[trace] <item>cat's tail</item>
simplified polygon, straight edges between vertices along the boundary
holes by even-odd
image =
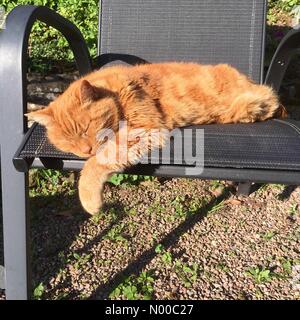
[[[278,97],[270,87],[263,85],[254,85],[251,89],[244,92],[238,95],[234,100],[229,109],[229,117],[231,117],[231,122],[238,123],[236,122],[249,123],[259,121],[263,121],[275,117],[286,117],[286,112],[283,106],[279,102]]]

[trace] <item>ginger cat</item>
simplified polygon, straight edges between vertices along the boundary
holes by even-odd
[[[91,214],[97,213],[101,207],[103,186],[110,174],[123,169],[135,162],[128,160],[104,164],[98,161],[101,155],[108,152],[110,141],[99,141],[98,132],[102,129],[108,128],[115,132],[117,139],[114,146],[118,149],[119,143],[122,134],[119,130],[119,120],[126,120],[128,129],[143,128],[146,132],[152,129],[170,129],[197,124],[224,123],[247,123],[264,120],[284,114],[283,108],[279,103],[277,96],[270,87],[256,84],[232,67],[226,64],[214,65],[203,65],[191,63],[177,63],[146,64],[135,66],[114,66],[95,71],[72,83],[66,91],[45,109],[27,114],[28,118],[46,126],[49,140],[59,149],[66,152],[71,152],[81,157],[88,158],[81,173],[79,184],[79,196],[84,209]],[[137,140],[133,139],[127,142],[129,147],[135,144]],[[141,156],[143,150],[135,153],[136,160]],[[163,142],[159,139],[155,145],[162,146]],[[144,152],[148,152],[148,145]],[[105,147],[99,149],[101,145]]]

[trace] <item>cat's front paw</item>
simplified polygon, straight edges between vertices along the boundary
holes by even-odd
[[[101,208],[101,205],[97,204],[99,203],[94,203],[81,201],[81,203],[85,211],[91,215],[93,215],[98,214]]]
[[[102,206],[102,199],[100,194],[90,190],[88,190],[82,187],[81,189],[79,186],[79,196],[82,207],[86,210],[85,211],[92,215],[99,213],[100,210]]]

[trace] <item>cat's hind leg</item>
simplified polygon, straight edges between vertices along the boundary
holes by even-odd
[[[262,121],[278,116],[285,116],[284,108],[280,105],[279,100],[277,96],[270,87],[262,85],[254,85],[251,89],[237,95],[234,99],[229,109],[229,111],[224,117],[225,122],[229,122],[238,123],[236,122],[249,123],[258,121]]]

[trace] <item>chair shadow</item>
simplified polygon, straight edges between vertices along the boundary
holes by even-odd
[[[70,201],[74,204],[71,210],[62,210],[52,209],[62,196],[44,196],[35,197],[30,199],[30,210],[32,223],[31,232],[32,264],[32,283],[33,287],[37,286],[41,282],[45,284],[49,283],[53,278],[57,276],[62,269],[66,267],[67,261],[67,257],[60,258],[59,254],[69,248],[77,238],[82,225],[91,217],[88,214],[84,213],[80,206],[76,195],[72,196],[64,197],[63,201]],[[96,243],[100,241],[103,236],[105,236],[114,225],[119,223],[124,217],[124,208],[120,203],[114,202],[113,204],[107,205],[102,209],[107,212],[111,207],[118,208],[118,217],[106,227],[93,239],[89,242],[81,249],[72,251],[73,254],[82,254],[89,251]],[[68,276],[56,286],[55,289],[72,287],[71,280]],[[71,299],[81,294],[75,290],[71,290],[66,298]],[[51,267],[46,267],[45,262],[51,263]],[[67,229],[68,231],[68,236],[64,236]],[[41,203],[46,205],[41,208]],[[47,203],[51,206],[47,209]],[[72,212],[69,216],[68,211]]]
[[[278,199],[282,201],[287,200],[288,200],[293,192],[297,187],[296,185],[288,185],[286,186],[285,186],[283,191],[278,195]]]
[[[127,277],[131,275],[138,275],[142,270],[157,254],[155,251],[155,246],[151,247],[153,248],[147,250],[140,255],[136,260],[128,264],[126,268],[116,274],[107,282],[97,288],[91,295],[88,299],[107,299],[111,291],[120,283]],[[174,245],[179,239],[181,235],[192,229],[194,225],[202,220],[209,212],[214,206],[226,199],[229,198],[233,189],[229,187],[224,189],[223,193],[217,197],[216,197],[204,206],[199,209],[195,214],[189,217],[176,228],[164,237],[160,242],[166,249]]]

